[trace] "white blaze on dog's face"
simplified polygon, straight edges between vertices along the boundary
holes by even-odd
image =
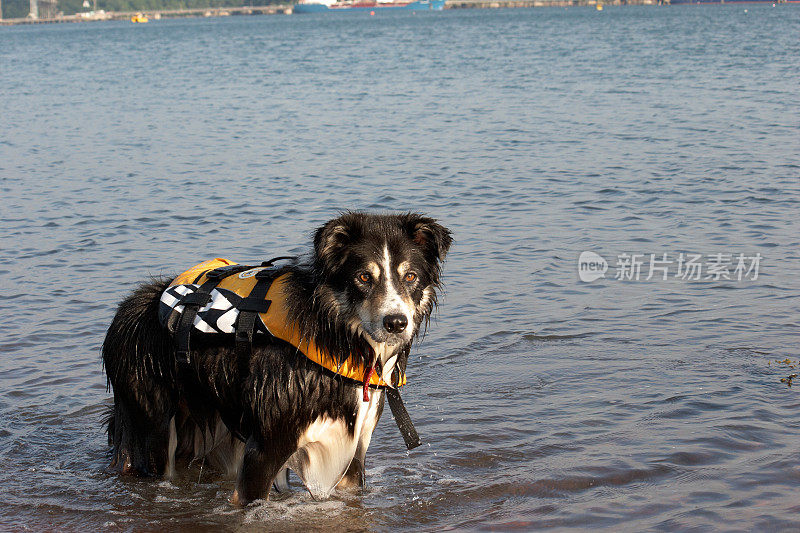
[[[399,258],[390,253],[388,245],[384,244],[381,256],[367,263],[364,270],[357,274],[356,284],[365,297],[358,306],[358,315],[361,327],[366,334],[366,338],[384,364],[394,350],[389,348],[405,344],[410,341],[415,331],[415,304],[412,293],[418,275],[412,271],[410,262]]]

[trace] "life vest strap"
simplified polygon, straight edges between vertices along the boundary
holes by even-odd
[[[263,267],[268,267],[273,266],[274,263],[278,261],[285,260],[296,260],[298,256],[278,256],[262,262],[260,266]]]
[[[182,365],[190,365],[190,336],[198,310],[208,304],[211,299],[211,291],[225,278],[254,268],[253,266],[238,264],[223,265],[200,273],[193,283],[198,283],[205,275],[205,281],[194,291],[185,295],[178,304],[184,307],[175,335],[177,362]],[[265,269],[256,273],[257,282],[248,296],[241,301],[235,334],[237,355],[249,357],[258,314],[267,312],[271,302],[265,298],[268,290],[274,278],[274,271]],[[261,263],[261,267],[271,267],[277,261],[296,258],[292,256],[280,256]]]
[[[411,450],[421,445],[421,440],[411,420],[400,395],[399,389],[395,388],[386,387],[386,392],[389,405],[393,416],[403,438],[408,450]]]
[[[211,292],[224,278],[252,268],[246,265],[233,264],[219,267],[201,274],[195,281],[197,282],[205,273],[206,281],[201,284],[196,291],[186,294],[180,301],[179,305],[183,305],[184,309],[175,334],[176,346],[176,357],[178,364],[188,366],[190,362],[190,339],[194,321],[200,308],[208,304],[211,299]]]
[[[190,364],[190,338],[193,327],[194,320],[199,309],[204,306],[209,302],[211,297],[210,293],[219,282],[220,280],[215,277],[207,276],[207,280],[195,291],[186,295],[182,298],[180,303],[184,308],[175,336],[176,342],[176,358],[178,363],[187,366]]]
[[[269,270],[261,270],[255,275],[256,283],[248,296],[241,301],[237,307],[239,311],[235,332],[235,351],[238,361],[243,362],[248,361],[252,353],[253,338],[259,314],[268,312],[272,301],[265,298],[274,278],[274,273]],[[270,266],[275,259],[265,263],[261,266]]]

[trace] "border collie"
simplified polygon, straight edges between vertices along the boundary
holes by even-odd
[[[309,360],[292,345],[267,335],[255,342],[246,361],[239,360],[231,335],[192,335],[190,371],[177,363],[174,337],[159,320],[159,300],[171,281],[154,280],[139,287],[120,304],[102,346],[103,361],[115,402],[108,423],[109,444],[113,447],[111,468],[118,472],[171,477],[177,465],[200,458],[237,479],[231,501],[239,506],[267,496],[272,485],[278,492],[288,489],[288,469],[294,470],[314,499],[326,499],[335,488],[364,486],[365,454],[384,405],[385,390],[376,388],[365,402],[362,383],[338,375]],[[437,301],[441,266],[452,241],[450,232],[431,218],[412,213],[383,215],[347,212],[316,230],[312,256],[279,269],[288,275],[286,304],[289,316],[301,333],[342,363],[349,359],[365,368],[373,368],[388,381],[393,372],[404,373],[412,341],[426,324]]]

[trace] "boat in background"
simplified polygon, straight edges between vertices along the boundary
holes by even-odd
[[[668,1],[664,1],[664,4],[678,5],[695,4],[693,5],[708,4],[745,4],[749,3],[758,4],[772,4],[774,8],[775,4],[794,2],[797,0],[670,0]]]
[[[417,0],[413,1],[405,0],[386,1],[366,0],[302,0],[293,7],[293,13],[298,14],[317,13],[362,11],[373,12],[389,10],[406,10],[419,11],[440,10],[444,8],[445,0]]]

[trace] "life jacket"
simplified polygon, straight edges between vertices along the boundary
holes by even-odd
[[[372,387],[400,387],[406,384],[405,373],[398,370],[399,376],[396,384],[388,384],[376,373],[355,362],[355,358],[349,357],[340,363],[311,339],[304,338],[297,325],[289,321],[286,300],[286,284],[289,274],[276,275],[270,261],[258,266],[240,265],[226,259],[215,258],[196,265],[176,277],[162,294],[159,309],[159,320],[176,336],[179,360],[189,361],[189,337],[191,329],[207,334],[232,334],[236,336],[237,348],[248,352],[255,336],[270,335],[291,344],[309,359],[332,372]]]
[[[286,288],[288,274],[279,275],[272,266],[275,261],[289,257],[279,257],[256,266],[240,265],[226,259],[217,258],[198,264],[176,277],[162,294],[159,306],[159,320],[175,337],[177,362],[185,368],[189,367],[191,332],[195,330],[205,333],[234,334],[236,354],[240,360],[249,356],[254,338],[259,335],[269,335],[287,342],[308,358],[328,370],[363,384],[364,401],[369,401],[368,388],[383,388],[396,423],[409,450],[419,446],[421,442],[398,391],[406,382],[405,372],[395,371],[395,385],[387,384],[374,371],[354,362],[355,357],[348,357],[341,363],[310,339],[304,338],[297,325],[288,319]]]

